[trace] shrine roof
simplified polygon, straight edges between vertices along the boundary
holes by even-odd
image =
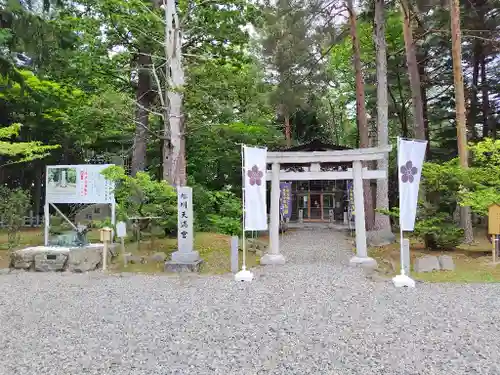
[[[282,149],[281,152],[296,151],[325,151],[346,150],[350,150],[353,148],[326,143],[320,140],[313,140],[313,141],[301,145],[295,146],[288,148]]]

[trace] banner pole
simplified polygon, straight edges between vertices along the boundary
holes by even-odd
[[[404,253],[403,249],[404,243],[404,234],[402,229],[400,227],[400,250],[401,274],[403,276],[405,276],[404,263]],[[400,224],[401,226],[401,223]]]
[[[400,231],[400,275],[404,276],[405,275],[404,266],[404,255],[403,251],[404,241],[404,236],[402,227],[401,216],[401,211],[400,213],[399,221]],[[401,198],[401,182],[399,176],[399,168],[398,161],[399,155],[400,141],[402,138],[398,136],[397,139],[397,151],[398,155],[396,157],[396,161],[397,159],[396,165],[398,180],[398,185],[399,197]],[[401,199],[399,201],[400,211],[401,209]]]
[[[244,144],[241,144],[241,158],[242,162],[241,166],[242,174],[242,222],[243,226],[242,235],[242,270],[245,271],[246,269],[246,247],[245,224],[245,172],[244,149]]]
[[[47,246],[49,245],[50,229],[50,206],[47,200],[47,196],[45,197],[46,201],[44,207],[44,245]]]
[[[48,174],[49,170],[48,166],[46,166],[45,171],[45,193],[44,214],[44,246],[48,246],[49,242],[50,230],[50,207],[48,199],[48,192],[47,194],[48,188],[49,176]]]

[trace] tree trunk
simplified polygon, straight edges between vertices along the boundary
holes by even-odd
[[[428,57],[428,51],[421,49],[418,50],[417,57],[418,71],[419,75],[420,85],[420,92],[422,103],[422,112],[423,118],[424,134],[425,140],[430,141],[430,135],[428,114],[427,93],[428,81],[426,72],[425,68]],[[429,159],[430,157],[430,143],[428,141],[426,149],[426,158]],[[422,34],[425,32],[422,27]]]
[[[474,41],[473,55],[472,59],[473,71],[471,88],[470,93],[470,107],[468,113],[468,118],[467,125],[472,135],[472,139],[477,139],[476,122],[477,122],[478,90],[480,59],[481,48],[479,41]]]
[[[421,86],[415,49],[412,31],[410,10],[408,5],[407,0],[401,0],[401,7],[403,15],[403,32],[405,47],[407,64],[411,91],[413,108],[413,112],[415,123],[414,134],[414,138],[424,140],[425,138],[425,128],[423,110],[423,106],[421,94]]]
[[[388,145],[388,95],[387,72],[387,59],[385,33],[385,25],[384,0],[375,0],[375,29],[377,89],[377,117],[378,145],[381,147]],[[378,209],[389,210],[388,185],[388,178],[377,180],[376,205]],[[375,212],[374,230],[391,231],[391,225],[389,216]],[[388,157],[378,161],[377,165],[379,170],[388,171]]]
[[[400,75],[399,70],[396,70],[396,78],[399,86],[397,86],[400,99],[401,99],[401,109],[398,108],[398,102],[395,96],[390,87],[388,87],[388,91],[399,119],[401,126],[401,133],[404,138],[408,138],[408,133],[407,114],[404,96],[402,92],[401,78]]]
[[[136,103],[135,122],[136,126],[131,164],[131,173],[134,177],[138,171],[144,171],[146,167],[147,158],[146,160],[148,136],[150,99],[151,95],[151,77],[150,73],[151,63],[151,58],[148,52],[141,49],[138,54],[137,60],[138,70],[138,83],[136,91]]]
[[[465,103],[463,77],[462,64],[461,38],[460,21],[460,7],[459,0],[450,0],[451,20],[452,44],[453,69],[454,77],[456,112],[456,119],[457,135],[459,158],[461,167],[465,169],[468,168],[468,154],[467,143],[466,124]],[[465,233],[465,242],[470,244],[473,240],[473,236],[471,214],[470,207],[461,207],[460,211],[461,225]]]
[[[481,81],[482,103],[482,111],[483,133],[483,138],[490,137],[495,138],[496,136],[494,121],[491,121],[490,114],[489,91],[489,85],[487,79],[487,69],[486,56],[483,48],[481,56]]]
[[[187,181],[185,155],[185,144],[184,119],[182,106],[183,104],[183,92],[185,81],[184,72],[182,64],[182,53],[181,49],[182,39],[182,35],[175,0],[165,0],[164,4],[165,20],[165,46],[167,86],[165,89],[164,128],[163,173],[163,178],[174,186],[185,186]]]
[[[291,147],[292,143],[291,140],[291,131],[290,116],[288,111],[285,107],[284,114],[284,123],[285,133],[286,143],[287,147]]]
[[[426,148],[426,157],[427,161],[431,156],[430,151],[430,133],[429,124],[428,113],[427,92],[427,88],[425,84],[422,84],[421,89],[421,95],[423,107],[422,106],[423,111],[424,121],[424,136],[425,138],[428,142]]]
[[[360,45],[357,30],[357,22],[352,0],[346,0],[345,4],[349,14],[350,26],[350,31],[353,48],[353,57],[355,70],[356,84],[356,104],[359,140],[359,147],[364,148],[369,147],[369,142],[368,125],[366,113],[365,102],[364,84],[362,70],[360,52]],[[373,230],[375,212],[374,214],[373,199],[373,195],[371,192],[371,187],[370,180],[363,180],[364,198],[366,225],[367,230]]]

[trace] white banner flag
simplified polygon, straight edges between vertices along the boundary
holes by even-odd
[[[427,141],[413,140],[405,140],[398,138],[398,166],[399,188],[400,225],[401,231],[413,231],[415,222],[418,200],[418,195],[422,169],[426,151]]]
[[[266,165],[267,149],[263,148],[258,148],[243,146],[244,170],[244,189],[245,203],[244,207],[245,211],[245,221],[244,230],[252,231],[267,230],[268,227],[267,222],[266,187]]]

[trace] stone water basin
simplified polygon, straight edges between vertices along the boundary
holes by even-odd
[[[66,271],[78,273],[96,270],[102,265],[102,260],[103,244],[89,244],[82,247],[46,246],[40,246],[30,247],[14,251],[11,256],[11,268],[18,269],[23,269],[27,271],[48,272]],[[108,256],[111,257],[111,250]]]

